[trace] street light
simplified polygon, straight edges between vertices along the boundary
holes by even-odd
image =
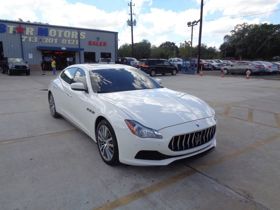
[[[191,47],[192,49],[193,37],[193,27],[197,25],[199,22],[199,20],[194,20],[196,21],[189,22],[187,23],[188,27],[191,27]]]

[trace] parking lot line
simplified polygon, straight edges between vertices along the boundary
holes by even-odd
[[[42,136],[55,135],[59,135],[63,134],[67,132],[71,132],[76,130],[78,129],[72,128],[74,129],[62,130],[64,131],[53,132],[42,134],[31,136],[24,137],[11,139],[5,140],[0,140],[0,146],[3,145],[17,143],[30,141],[34,141],[36,139],[31,139],[33,138]]]
[[[240,120],[246,122],[253,123],[255,124],[264,126],[269,127],[276,128],[280,128],[280,113],[278,113],[267,111],[261,110],[263,113],[264,112],[271,114],[273,114],[275,117],[276,123],[277,121],[277,126],[275,126],[264,123],[254,121],[254,119],[253,115],[254,111],[260,111],[259,109],[245,107],[232,105],[226,105],[224,108],[224,112],[217,115],[221,115],[226,117],[235,119]],[[246,120],[236,116],[232,116],[231,117],[230,112],[233,107],[247,108],[248,109],[247,118]]]
[[[280,113],[274,113],[275,118],[277,123],[278,128],[280,128]]]
[[[229,105],[227,105],[224,110],[224,114],[225,116],[229,116],[231,110],[231,106]]]
[[[189,170],[192,168],[188,168],[182,172],[151,185],[147,187],[131,193],[112,201],[108,202],[101,206],[93,209],[94,210],[110,210],[124,206],[134,201],[142,198],[152,193],[159,191],[188,177],[198,172],[198,170],[204,170],[209,168],[213,166],[224,162],[227,160],[235,158],[241,155],[257,149],[262,146],[275,141],[280,138],[280,132],[274,135],[262,140],[256,142],[241,149],[239,149],[217,159],[212,160],[200,165],[193,166],[197,170]]]
[[[252,123],[253,121],[253,109],[249,108],[248,111],[248,119],[247,117],[248,122]]]
[[[178,173],[175,175],[161,181],[155,184],[149,186],[127,195],[106,204],[100,207],[93,209],[96,210],[109,210],[117,208],[126,205],[147,195],[158,191],[178,182],[179,181],[184,179],[196,173],[197,172],[190,168],[185,168],[182,172]]]

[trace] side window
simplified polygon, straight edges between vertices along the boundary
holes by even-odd
[[[164,61],[164,65],[169,65],[171,64],[167,61]]]
[[[164,62],[163,60],[158,60],[157,63],[157,65],[161,65],[165,63]]]
[[[74,68],[68,68],[66,69],[62,72],[60,77],[67,83],[69,84],[73,83],[73,79],[76,71],[78,69]]]
[[[73,82],[80,82],[84,84],[84,85],[88,84],[86,82],[86,76],[85,71],[81,69],[77,69],[77,70],[73,79]]]

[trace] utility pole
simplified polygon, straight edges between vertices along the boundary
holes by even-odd
[[[191,27],[191,48],[192,50],[193,42],[193,27],[197,25],[199,22],[199,20],[195,21],[197,20],[190,22],[187,23],[188,27]]]
[[[134,16],[133,12],[132,7],[136,5],[132,3],[132,0],[128,3],[128,5],[130,8],[130,20],[127,21],[128,26],[132,27],[131,28],[131,57],[134,57],[134,42],[133,37],[134,39],[133,34],[133,27],[136,26],[136,22],[135,18],[133,21],[133,14]]]
[[[200,68],[199,70],[200,66],[201,50],[201,42],[202,32],[203,16],[203,7],[204,2],[205,1],[201,0],[200,18],[200,22],[199,35],[198,50],[197,68],[197,72],[199,74],[200,72]]]

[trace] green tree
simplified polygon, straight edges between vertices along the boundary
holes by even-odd
[[[162,58],[167,58],[165,59],[172,57],[178,57],[179,51],[179,49],[174,42],[167,41],[163,43],[158,47],[162,49],[161,52]]]
[[[138,59],[147,58],[149,58],[151,53],[151,44],[148,40],[144,40],[142,41],[134,44],[134,57]],[[120,47],[118,50],[118,57],[131,57],[131,44],[125,44],[121,46]]]
[[[193,48],[191,47],[189,42],[183,42],[185,43],[180,43],[179,50],[179,57],[187,59],[185,58],[188,58],[192,57]]]
[[[280,54],[280,25],[266,24],[253,24],[249,25],[245,23],[236,26],[229,34],[224,37],[224,43],[220,47],[221,53],[223,57],[231,57],[247,59],[269,59]]]
[[[131,45],[129,44],[125,44],[121,46],[120,47],[118,50],[118,57],[127,57],[131,56]]]
[[[135,43],[134,48],[134,57],[138,59],[147,58],[149,58],[151,53],[151,44],[148,40],[144,40],[138,43]]]

